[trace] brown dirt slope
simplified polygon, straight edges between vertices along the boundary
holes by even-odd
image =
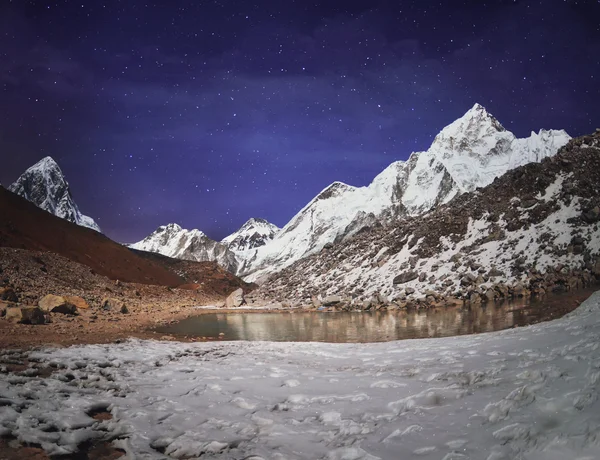
[[[8,247],[38,251],[46,251],[55,253],[91,268],[97,273],[106,277],[127,282],[168,286],[178,286],[190,282],[185,276],[168,267],[163,259],[142,256],[139,252],[135,252],[111,240],[98,232],[76,225],[40,209],[20,196],[0,187],[0,247]],[[230,275],[232,283],[239,282],[234,276]],[[211,271],[219,271],[214,266]]]

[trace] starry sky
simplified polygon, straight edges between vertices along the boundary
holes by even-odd
[[[0,183],[7,186],[28,167],[48,154],[60,164],[82,212],[93,217],[109,237],[125,243],[140,240],[159,226],[174,221],[187,228],[197,228],[219,240],[253,217],[263,217],[281,227],[325,186],[336,180],[358,186],[367,184],[392,161],[407,159],[412,151],[426,150],[437,133],[478,101],[519,137],[541,128],[563,128],[573,136],[589,133],[600,124],[600,1],[526,0],[469,1],[337,0],[177,0],[154,2],[147,0],[0,0]]]

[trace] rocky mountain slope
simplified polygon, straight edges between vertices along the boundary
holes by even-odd
[[[214,261],[230,272],[236,274],[238,263],[235,254],[224,244],[211,239],[198,229],[189,230],[185,229],[176,224],[172,223],[161,227],[144,239],[129,246],[130,248],[145,251],[157,253],[170,257],[186,260],[201,262],[206,261]]]
[[[9,190],[32,202],[43,210],[74,223],[100,232],[100,228],[92,218],[82,214],[74,201],[68,184],[59,166],[52,158],[48,156],[26,170],[13,184],[9,186]]]
[[[501,124],[480,105],[476,104],[462,117],[439,132],[428,151],[413,153],[408,160],[393,163],[375,178],[368,187],[355,187],[337,181],[323,190],[296,215],[268,244],[244,253],[238,274],[249,281],[260,281],[270,274],[282,269],[334,242],[348,237],[377,220],[395,219],[399,217],[420,215],[449,201],[457,195],[488,185],[497,177],[516,167],[541,160],[552,155],[571,138],[563,131],[541,131],[521,140],[503,128]]]
[[[462,195],[426,214],[416,217],[406,216],[364,228],[353,236],[299,261],[271,277],[256,294],[303,304],[341,304],[370,308],[375,305],[395,307],[463,301],[479,302],[531,293],[542,294],[548,290],[567,290],[600,276],[600,129],[592,135],[573,139],[554,156],[513,169],[483,188]],[[484,160],[498,165],[496,155]]]

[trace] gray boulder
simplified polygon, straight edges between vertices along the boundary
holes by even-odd
[[[230,294],[227,298],[225,302],[225,308],[235,308],[239,307],[245,303],[245,301],[242,288],[238,288]]]

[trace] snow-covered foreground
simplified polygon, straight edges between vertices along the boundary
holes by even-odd
[[[120,344],[48,349],[30,354],[33,360],[40,359],[60,368],[49,378],[4,376],[0,382],[0,435],[12,434],[22,441],[40,443],[49,453],[72,451],[78,443],[90,437],[119,438],[115,443],[127,450],[129,459],[187,458],[274,459],[465,459],[590,460],[600,458],[600,292],[596,293],[577,310],[559,321],[481,335],[368,344],[233,342],[190,344],[135,341]],[[87,410],[107,404],[114,419],[97,422],[86,415]]]

